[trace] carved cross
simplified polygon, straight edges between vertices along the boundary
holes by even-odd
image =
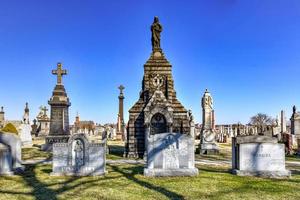
[[[57,68],[56,70],[52,70],[52,74],[57,75],[57,85],[62,85],[62,76],[67,74],[67,71],[62,69],[62,65],[61,63],[57,63]]]
[[[43,114],[46,115],[46,113],[48,110],[46,106],[44,106],[44,108],[43,106],[41,110],[45,113]]]
[[[123,94],[123,90],[126,88],[122,85],[121,85],[117,88],[120,90],[120,94]]]

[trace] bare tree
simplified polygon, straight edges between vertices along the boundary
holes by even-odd
[[[258,126],[268,125],[272,125],[274,121],[274,119],[266,114],[260,113],[256,114],[255,116],[251,117],[250,122],[251,125]]]
[[[266,114],[260,113],[259,113],[254,116],[250,118],[250,122],[249,123],[254,126],[258,128],[262,131],[264,126],[271,125],[275,124],[274,123],[274,119]]]

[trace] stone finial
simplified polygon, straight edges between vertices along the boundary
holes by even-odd
[[[1,112],[4,112],[4,108],[5,107],[1,106]]]

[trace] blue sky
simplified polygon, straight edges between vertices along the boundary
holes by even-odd
[[[27,100],[31,109],[31,118],[37,115],[39,105],[47,105],[57,78],[50,73],[60,61],[70,73],[63,80],[72,104],[70,108],[70,119],[72,123],[78,110],[82,119],[103,123],[116,121],[118,109],[118,84],[125,85],[125,118],[128,119],[128,110],[138,98],[143,74],[143,65],[151,54],[150,27],[154,16],[158,15],[164,29],[162,33],[162,47],[167,58],[173,64],[173,75],[178,98],[187,109],[191,109],[197,122],[201,122],[201,112],[200,101],[205,88],[209,89],[213,95],[217,124],[224,123],[247,122],[251,116],[259,112],[266,113],[275,117],[281,109],[286,110],[289,119],[293,105],[300,107],[300,88],[299,84],[300,66],[300,1],[296,0],[220,0],[174,1],[112,0],[108,1],[92,0],[62,0],[41,1],[37,0],[9,1],[0,0],[0,58],[1,80],[0,105],[4,105],[7,119],[20,119]]]

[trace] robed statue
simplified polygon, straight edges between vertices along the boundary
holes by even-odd
[[[160,44],[160,34],[162,31],[162,26],[159,22],[159,20],[157,16],[155,16],[154,19],[154,21],[152,25],[151,26],[152,37],[151,39],[153,52],[155,50],[159,50],[161,49]]]

